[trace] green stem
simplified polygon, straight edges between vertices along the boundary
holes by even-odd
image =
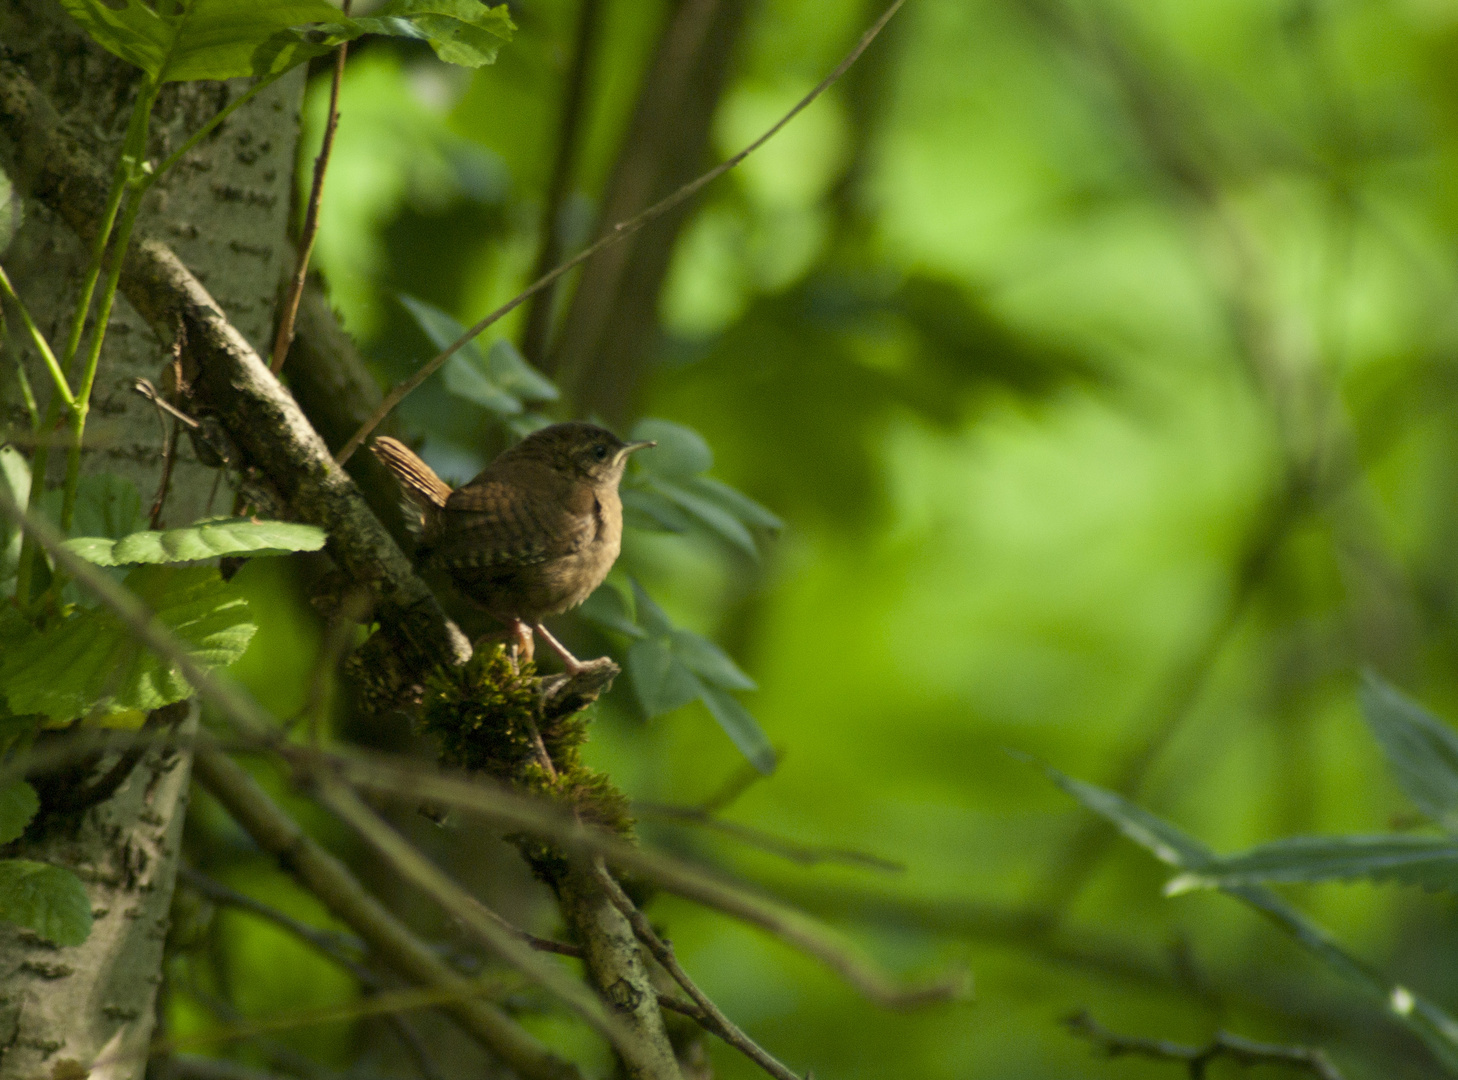
[[[15,304],[26,327],[43,358],[55,384],[58,395],[68,408],[74,408],[75,400],[65,377],[49,344],[16,292],[2,266],[0,266],[0,288]]]

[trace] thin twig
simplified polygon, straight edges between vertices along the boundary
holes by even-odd
[[[731,170],[770,139],[841,77],[866,49],[906,0],[894,0],[881,17],[869,28],[839,65],[763,134],[735,155],[696,178],[634,217],[617,224],[596,242],[540,278],[516,296],[483,318],[411,376],[393,387],[371,417],[349,440],[336,457],[337,464],[343,465],[401,400],[425,381],[460,349],[494,323],[565,274],[611,246],[621,242],[692,197],[707,185]]]
[[[636,801],[631,805],[635,816],[657,817],[719,832],[803,866],[812,866],[824,863],[838,863],[893,873],[905,872],[905,864],[851,849],[805,845],[750,826],[719,820],[699,806],[682,806]]]
[[[558,143],[544,208],[542,236],[533,274],[534,279],[546,275],[561,258],[564,246],[563,212],[576,168],[584,108],[585,92],[602,18],[602,0],[579,0],[578,18],[572,62],[567,79],[558,131]],[[533,297],[527,311],[521,351],[534,365],[541,366],[549,348],[556,288],[549,286]]]
[[[1262,1043],[1224,1032],[1217,1032],[1208,1045],[1201,1047],[1184,1045],[1161,1039],[1118,1035],[1098,1024],[1086,1010],[1065,1019],[1065,1024],[1074,1035],[1089,1040],[1111,1057],[1130,1055],[1186,1064],[1191,1080],[1202,1080],[1213,1060],[1224,1057],[1244,1067],[1260,1064],[1285,1065],[1308,1072],[1322,1080],[1343,1080],[1342,1075],[1319,1048]]]
[[[801,1080],[798,1076],[757,1044],[730,1020],[695,984],[677,961],[671,944],[659,937],[650,924],[599,859],[595,863],[596,874],[613,905],[629,920],[635,934],[701,1010],[701,1016],[694,1016],[703,1026],[749,1058],[777,1080]]]
[[[281,371],[294,337],[295,321],[307,274],[309,262],[318,232],[320,207],[325,177],[339,120],[338,102],[348,48],[347,41],[337,45],[331,84],[327,119],[320,151],[315,161],[311,189],[301,233],[296,265],[282,309],[269,367],[275,375]],[[343,0],[342,12],[347,18],[353,0]]]

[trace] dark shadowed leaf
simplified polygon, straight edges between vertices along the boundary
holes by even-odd
[[[509,340],[502,338],[493,342],[487,354],[487,365],[490,378],[495,384],[524,402],[541,402],[558,400],[560,392],[554,383],[532,366]]]
[[[96,712],[104,714],[134,710],[147,711],[184,699],[192,690],[170,664],[138,645],[134,634],[107,609],[82,609],[43,632],[33,632],[0,655],[0,690],[12,712],[41,714],[57,725]],[[224,667],[241,656],[254,632],[245,600],[210,567],[143,567],[128,573],[125,582],[187,648],[194,660],[208,667]]]
[[[115,541],[99,537],[81,537],[66,542],[66,546],[81,558],[100,566],[178,563],[235,555],[262,556],[321,549],[327,536],[319,527],[300,523],[243,519],[219,519],[180,529],[132,533]]]
[[[635,457],[637,463],[647,474],[668,479],[686,479],[707,471],[713,464],[713,454],[705,440],[698,433],[687,427],[663,419],[642,419],[633,429],[630,437],[632,441],[651,440],[658,444],[652,452],[645,452]]]
[[[700,696],[704,688],[693,674],[674,654],[667,641],[659,638],[636,641],[630,648],[627,657],[627,667],[640,703],[649,718],[672,712]]]
[[[20,836],[39,809],[39,799],[33,787],[25,780],[15,780],[0,789],[0,844],[8,844]]]
[[[757,686],[734,662],[726,653],[711,641],[684,629],[675,629],[669,637],[673,651],[689,669],[711,683],[728,689],[743,690],[756,690]]]
[[[647,488],[624,486],[620,493],[624,508],[625,524],[644,531],[681,533],[690,529],[693,523],[686,513],[674,503],[658,492]]]
[[[1374,674],[1366,673],[1360,693],[1363,711],[1367,722],[1386,755],[1395,778],[1419,809],[1451,832],[1458,832],[1458,733]]]
[[[768,775],[773,772],[776,764],[776,755],[765,733],[753,716],[728,692],[713,686],[703,686],[701,697],[713,716],[741,752],[760,773]]]
[[[691,493],[674,483],[656,479],[649,488],[669,500],[712,533],[753,557],[759,555],[752,535],[734,514],[712,501]]]
[[[635,579],[631,580],[637,623],[652,637],[666,637],[672,633],[675,628],[672,622]]]
[[[646,632],[634,622],[626,600],[616,587],[606,583],[598,587],[578,609],[585,618],[602,627],[636,638],[646,637]]]
[[[57,945],[68,946],[81,944],[89,935],[92,923],[90,903],[81,881],[69,870],[30,860],[0,860],[0,918],[29,929],[42,938]]]
[[[524,412],[523,402],[492,377],[490,362],[482,352],[477,341],[473,339],[452,355],[445,365],[443,377],[446,388],[454,395],[473,402],[501,416],[513,416]],[[465,333],[466,328],[446,312],[414,297],[402,294],[399,299],[429,340],[439,349],[445,349]]]
[[[784,521],[757,502],[730,486],[708,477],[700,476],[686,481],[681,485],[685,490],[721,506],[746,524],[776,532],[783,529]]]

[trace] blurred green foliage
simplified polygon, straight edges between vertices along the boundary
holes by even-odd
[[[1458,715],[1457,379],[1458,9],[1443,0],[1065,4],[1056,0],[912,0],[858,66],[763,151],[708,192],[679,237],[659,309],[666,334],[648,377],[644,413],[694,427],[714,449],[715,475],[767,506],[787,524],[759,562],[713,539],[630,531],[621,565],[682,625],[717,640],[760,688],[744,698],[784,758],[776,774],[751,784],[723,816],[808,844],[862,850],[905,863],[905,873],[790,863],[721,835],[644,816],[644,835],[731,868],[849,927],[879,958],[906,970],[965,960],[978,974],[977,1002],[891,1015],[864,1003],[811,961],[721,917],[666,899],[651,909],[704,989],[778,1057],[824,1078],[1133,1078],[1177,1075],[1172,1065],[1098,1058],[1057,1024],[1082,1007],[1116,1030],[1200,1043],[1215,1029],[1326,1046],[1350,1077],[1399,1080],[1438,1074],[1416,1042],[1252,913],[1215,894],[1162,897],[1163,873],[1142,853],[1089,830],[1089,818],[1005,746],[1127,795],[1224,853],[1296,833],[1387,832],[1407,809],[1356,709],[1356,669],[1371,663],[1443,715]],[[434,350],[396,297],[406,292],[468,324],[524,285],[536,252],[575,4],[535,0],[512,7],[520,32],[493,68],[448,71],[423,49],[370,41],[350,57],[317,254],[334,299],[383,381],[399,378]],[[736,151],[830,69],[879,9],[851,0],[768,0],[755,7],[712,133],[715,154]],[[1390,886],[1297,885],[1282,891],[1361,958],[1451,1009],[1458,1005],[1453,899]],[[743,761],[699,703],[645,723],[626,678],[600,709],[587,756],[639,800],[691,804],[712,797]],[[661,18],[661,5],[610,3],[591,86],[580,182],[563,209],[574,243],[585,239]],[[304,701],[318,627],[277,564],[244,572],[261,628],[239,670],[284,715]],[[496,415],[449,394],[438,376],[402,406],[401,424],[448,480],[468,478],[506,438]],[[241,1003],[316,1005],[336,1000],[339,978],[308,969],[309,994],[290,998],[268,981],[299,961],[296,946],[231,914],[213,948]],[[303,916],[292,887],[208,833],[231,883]],[[351,1040],[333,1030],[276,1037],[345,1068]],[[432,842],[441,858],[470,863],[479,839],[458,831]],[[752,1077],[752,1065],[713,1045],[720,1076]],[[307,122],[317,145],[327,80],[311,85]],[[555,1038],[572,1025],[547,1016],[531,1023]],[[519,335],[520,311],[492,331]]]

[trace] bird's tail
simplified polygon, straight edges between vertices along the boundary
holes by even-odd
[[[428,518],[433,511],[443,508],[452,490],[420,457],[398,440],[381,435],[372,441],[371,448],[378,459],[397,477],[407,495]]]

